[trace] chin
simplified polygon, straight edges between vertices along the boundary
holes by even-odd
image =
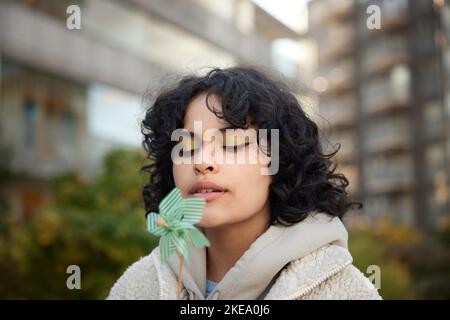
[[[198,227],[205,228],[209,228],[215,225],[214,221],[211,221],[210,219],[203,217],[201,221],[197,224]]]
[[[220,222],[213,218],[206,216],[204,216],[201,221],[197,224],[198,227],[205,228],[214,228],[222,225],[224,224]]]

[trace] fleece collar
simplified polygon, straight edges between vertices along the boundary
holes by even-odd
[[[272,225],[260,236],[252,244],[236,263],[225,275],[208,297],[207,299],[218,299],[227,300],[240,299],[254,300],[260,298],[261,294],[266,290],[274,277],[284,266],[293,261],[303,257],[327,244],[334,244],[347,249],[348,233],[340,219],[319,212],[315,212],[302,221],[288,227],[276,225]],[[206,285],[206,248],[198,248],[190,247],[190,260],[183,269],[183,286],[194,295],[194,299],[203,301]],[[168,264],[174,273],[178,275],[179,261],[178,255],[173,255],[168,259]]]

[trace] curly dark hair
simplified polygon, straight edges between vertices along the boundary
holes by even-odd
[[[235,67],[223,69],[217,68],[213,69],[203,76],[185,76],[175,86],[160,93],[148,109],[142,122],[143,146],[151,163],[140,169],[150,174],[150,179],[143,189],[143,197],[146,212],[157,211],[158,204],[166,194],[175,187],[172,169],[171,151],[177,142],[171,141],[171,133],[178,128],[183,128],[185,112],[190,101],[201,93],[218,96],[223,106],[221,112],[215,110],[207,103],[208,109],[221,119],[225,119],[232,127],[246,129],[252,124],[260,129],[279,129],[279,170],[272,178],[269,193],[271,224],[291,225],[301,221],[314,211],[320,211],[341,218],[352,207],[362,208],[362,203],[351,201],[346,188],[349,184],[347,179],[343,174],[335,172],[337,165],[334,156],[338,152],[340,144],[333,153],[324,154],[319,139],[319,131],[317,126],[305,113],[296,98],[282,81],[272,79],[259,69],[247,67]]]

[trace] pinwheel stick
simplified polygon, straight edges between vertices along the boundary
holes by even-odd
[[[178,299],[179,301],[181,292],[182,276],[182,271],[184,263],[184,256],[178,253],[180,259],[180,263],[178,275],[177,297],[177,301]],[[157,221],[157,225],[160,226],[166,227],[170,227],[160,216]]]
[[[184,256],[179,253],[178,254],[180,259],[180,263],[178,275],[177,297],[177,301],[178,299],[179,301],[181,292],[182,276],[182,271],[184,263]],[[165,222],[161,217],[158,217],[157,221],[157,225],[159,226],[166,227],[170,227],[170,225]]]
[[[184,261],[184,256],[178,253],[180,260],[178,276],[177,296],[177,300],[181,299],[180,298],[181,291],[182,277],[182,272]]]

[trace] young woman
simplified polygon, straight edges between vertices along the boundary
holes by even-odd
[[[347,232],[341,220],[343,216],[351,207],[360,205],[351,201],[346,191],[348,181],[345,176],[336,172],[332,159],[336,152],[329,154],[322,153],[317,126],[304,112],[293,94],[282,84],[273,80],[262,72],[251,68],[212,69],[206,76],[187,76],[174,87],[160,94],[148,110],[142,123],[145,149],[153,164],[143,167],[152,176],[143,191],[146,212],[157,212],[159,203],[175,186],[181,190],[183,197],[195,196],[205,198],[206,202],[201,221],[197,225],[209,240],[211,246],[204,248],[190,248],[190,261],[184,266],[182,280],[182,298],[195,300],[208,299],[381,299],[375,287],[352,263],[352,258],[347,248]],[[161,263],[158,246],[148,255],[131,265],[111,289],[108,299],[176,299],[179,258],[174,253],[166,263]],[[256,161],[223,161],[224,156],[247,156],[253,153],[258,155]],[[177,128],[189,133],[176,141],[172,141],[172,134]],[[259,135],[260,129],[266,129],[267,136]],[[212,138],[208,131],[222,133]],[[171,152],[181,144],[180,152]]]

